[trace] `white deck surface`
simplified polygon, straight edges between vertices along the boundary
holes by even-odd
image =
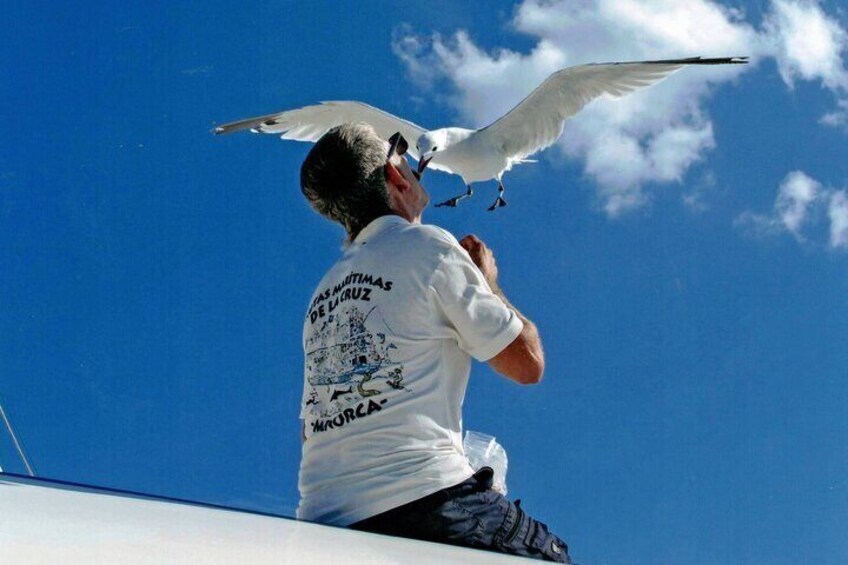
[[[529,563],[531,561],[489,552],[389,537],[301,522],[295,520],[125,495],[0,475],[0,565],[25,564],[163,564],[180,563],[203,564],[284,564],[299,565],[322,564],[401,564],[405,565],[459,563],[466,565]]]

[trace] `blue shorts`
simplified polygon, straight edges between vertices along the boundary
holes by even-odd
[[[560,538],[549,532],[547,526],[526,514],[520,506],[519,500],[513,503],[491,488],[493,472],[490,467],[483,467],[469,479],[457,485],[351,525],[352,529],[489,550],[543,560],[570,564],[567,545]]]

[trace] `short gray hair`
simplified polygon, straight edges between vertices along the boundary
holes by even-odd
[[[316,143],[307,156],[301,168],[301,190],[314,209],[324,216],[341,224],[352,239],[372,220],[392,212],[384,175],[387,147],[385,142],[379,138],[373,128],[365,123],[350,123],[332,128]]]

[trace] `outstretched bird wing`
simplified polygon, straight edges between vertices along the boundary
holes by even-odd
[[[224,134],[245,129],[249,129],[255,133],[280,134],[281,138],[302,141],[316,141],[333,127],[349,122],[365,122],[370,124],[381,138],[387,139],[398,130],[410,143],[409,152],[414,158],[418,158],[414,143],[426,130],[413,123],[361,102],[353,101],[329,101],[319,104],[268,115],[241,120],[216,127],[213,131],[217,134]]]
[[[490,136],[489,140],[503,152],[504,156],[516,159],[522,159],[553,144],[561,135],[565,120],[578,112],[588,103],[603,94],[619,97],[658,81],[684,66],[693,65],[739,64],[747,63],[747,57],[702,59],[698,58],[653,61],[588,64],[565,68],[552,74],[526,98],[506,114],[490,125],[478,131],[477,135]]]

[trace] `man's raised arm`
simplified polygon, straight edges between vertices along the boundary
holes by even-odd
[[[524,325],[523,329],[513,342],[487,362],[496,372],[520,384],[534,384],[540,381],[544,372],[544,354],[537,327],[509,302],[497,283],[498,271],[493,253],[480,239],[473,235],[467,235],[459,243],[469,254],[472,260],[480,270],[494,293],[498,295],[510,309],[514,311]]]

